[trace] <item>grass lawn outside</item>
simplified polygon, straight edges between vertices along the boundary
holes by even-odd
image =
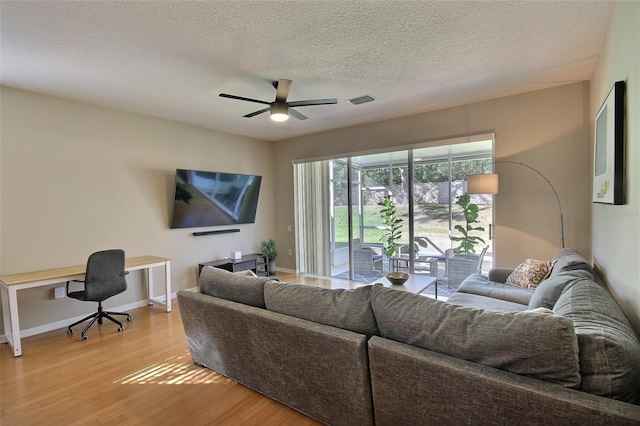
[[[447,204],[424,204],[415,207],[414,236],[427,236],[436,243],[443,250],[451,247],[449,236],[449,210]],[[367,246],[381,246],[381,240],[384,230],[374,228],[383,224],[380,215],[380,206],[370,205],[363,208],[364,237],[363,244]],[[335,206],[335,225],[336,247],[343,247],[348,245],[348,211],[347,206]],[[485,232],[474,233],[488,242],[488,226],[492,222],[491,211],[491,206],[487,204],[479,204],[479,214],[477,226],[485,227]],[[397,205],[396,210],[403,221],[401,244],[408,244],[409,233],[408,210],[408,205]],[[464,218],[462,214],[462,209],[455,204],[453,208],[452,227],[458,224],[464,225]],[[357,228],[358,220],[358,212],[354,209],[353,216],[353,222]],[[454,236],[460,233],[454,230]]]

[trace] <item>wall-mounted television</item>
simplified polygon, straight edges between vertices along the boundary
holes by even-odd
[[[175,176],[175,185],[173,207],[170,228],[183,228],[228,225],[254,223],[255,219],[261,182],[261,176],[217,172],[177,169]]]

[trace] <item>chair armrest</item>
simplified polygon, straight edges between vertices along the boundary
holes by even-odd
[[[66,282],[66,293],[68,296],[69,292],[69,283],[72,282],[82,283],[86,283],[86,281],[82,280],[70,280]]]
[[[500,267],[496,267],[489,270],[488,275],[489,280],[494,282],[505,283],[510,274],[514,271],[514,268]]]
[[[378,256],[382,255],[382,248],[380,247],[376,247],[366,246],[362,248],[370,251],[375,255],[379,255]]]

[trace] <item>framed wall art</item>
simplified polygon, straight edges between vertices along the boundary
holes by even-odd
[[[624,125],[625,103],[625,89],[626,85],[624,81],[617,81],[609,92],[603,104],[598,111],[595,120],[594,155],[593,180],[593,202],[619,205],[624,203]]]

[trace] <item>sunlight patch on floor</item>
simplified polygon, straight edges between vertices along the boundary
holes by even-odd
[[[215,383],[220,384],[233,383],[233,381],[209,369],[197,366],[192,363],[188,352],[186,356],[177,356],[171,357],[165,362],[152,364],[124,377],[114,381],[115,384],[205,384]]]

